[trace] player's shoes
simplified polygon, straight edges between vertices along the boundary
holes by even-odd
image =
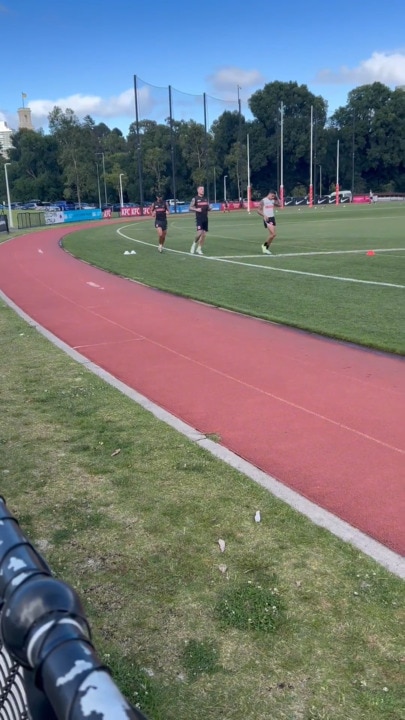
[[[196,252],[199,255],[203,255],[203,253],[201,247],[197,247]]]
[[[190,253],[193,254],[196,252],[196,247],[194,241],[190,249]]]
[[[265,254],[272,255],[272,253],[269,249],[264,243],[262,246],[262,253]]]
[[[161,254],[163,251],[163,246],[159,244],[158,249],[158,250]]]

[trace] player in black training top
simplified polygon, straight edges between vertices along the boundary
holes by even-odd
[[[208,229],[208,213],[211,208],[207,199],[204,194],[204,187],[200,185],[197,189],[197,195],[192,200],[190,204],[190,211],[195,212],[196,216],[197,234],[189,252],[193,254],[196,253],[200,255],[203,254],[202,249]]]
[[[156,201],[152,204],[151,209],[151,213],[155,220],[155,227],[157,232],[159,244],[158,249],[159,252],[163,252],[163,247],[165,242],[167,231],[167,215],[169,212],[169,206],[167,202],[163,200],[162,195],[157,195]]]

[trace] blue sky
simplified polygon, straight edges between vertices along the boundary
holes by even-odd
[[[0,53],[2,68],[0,87],[0,120],[6,120],[10,128],[17,128],[16,109],[22,105],[21,93],[27,93],[25,104],[31,108],[34,126],[46,128],[48,114],[55,105],[72,108],[80,118],[89,113],[96,122],[104,122],[110,127],[119,127],[125,135],[134,119],[134,74],[138,79],[140,116],[160,119],[168,115],[168,85],[173,87],[173,115],[178,119],[201,118],[201,97],[204,92],[208,95],[208,122],[225,109],[236,109],[238,86],[243,110],[247,115],[247,99],[257,89],[274,80],[293,81],[307,85],[314,94],[323,96],[328,102],[330,114],[346,102],[348,92],[358,85],[378,80],[392,87],[405,84],[405,0],[339,2],[323,0],[251,5],[240,0],[194,2],[157,0],[149,5],[141,0],[74,0],[62,4],[55,0],[0,0]]]

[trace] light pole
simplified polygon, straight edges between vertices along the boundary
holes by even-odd
[[[5,163],[4,167],[5,175],[6,188],[7,200],[8,207],[9,223],[9,228],[12,229],[14,228],[13,222],[11,206],[10,195],[9,187],[8,178],[7,166],[11,165],[11,163]]]
[[[322,195],[322,166],[323,165],[319,164],[319,192],[320,198]]]
[[[101,155],[102,157],[103,174],[104,188],[105,202],[106,206],[108,204],[107,199],[106,177],[105,172],[105,157],[104,152],[97,152],[96,155]]]
[[[122,181],[122,177],[126,174],[124,173],[120,173],[119,177],[120,193],[120,205],[122,210],[123,204],[123,192]]]
[[[227,199],[227,186],[226,181],[228,177],[228,175],[225,175],[224,178],[224,203],[226,203]]]
[[[284,104],[285,103],[281,102],[280,109],[280,202],[282,209],[284,206]]]
[[[311,106],[310,125],[310,175],[309,198],[309,205],[312,209],[313,205],[313,106]]]
[[[101,194],[100,185],[99,168],[98,164],[96,161],[97,177],[98,196],[99,202],[99,208],[101,211]]]

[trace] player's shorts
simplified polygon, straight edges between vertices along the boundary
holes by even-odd
[[[276,220],[274,216],[264,219],[264,227],[267,228],[268,224],[269,224],[275,227],[276,225]]]
[[[155,227],[156,229],[161,228],[163,232],[167,230],[167,220],[156,220],[155,223]]]
[[[197,230],[200,231],[208,232],[208,218],[202,220],[198,219],[197,220]]]

